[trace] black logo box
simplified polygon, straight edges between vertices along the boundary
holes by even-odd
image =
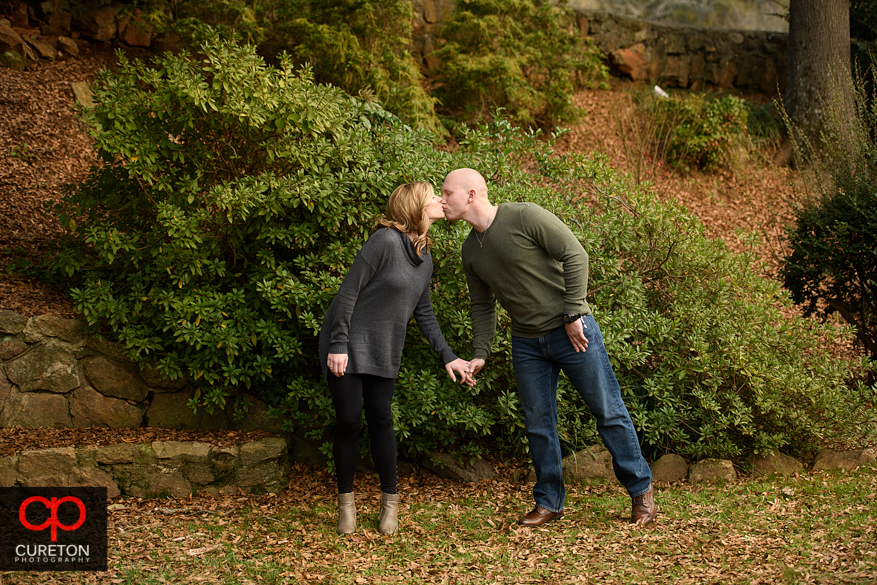
[[[61,487],[29,488],[10,488],[0,488],[0,571],[107,571],[107,488]]]

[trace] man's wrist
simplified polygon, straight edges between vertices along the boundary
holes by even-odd
[[[574,313],[567,313],[562,315],[563,321],[566,324],[573,323],[581,319],[582,314]]]

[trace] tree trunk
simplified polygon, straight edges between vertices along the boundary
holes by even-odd
[[[819,133],[830,114],[829,109],[835,108],[841,120],[853,115],[850,40],[849,0],[791,0],[789,10],[789,59],[788,76],[784,100],[784,107],[796,129],[812,142],[818,143]]]

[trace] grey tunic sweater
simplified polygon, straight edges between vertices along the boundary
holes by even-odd
[[[430,284],[433,268],[432,256],[425,251],[423,257],[418,256],[409,237],[394,228],[381,228],[367,240],[353,262],[324,318],[319,338],[321,367],[324,379],[328,377],[327,358],[329,353],[348,354],[347,373],[366,374],[395,379],[399,371],[408,322],[413,314],[421,332],[445,364],[458,359],[445,340],[432,308],[430,296]]]

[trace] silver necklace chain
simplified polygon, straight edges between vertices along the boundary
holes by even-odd
[[[483,241],[486,237],[486,233],[492,224],[492,222],[495,218],[495,213],[498,208],[495,208],[490,218],[489,217],[488,225],[482,233],[484,237],[479,237],[479,231],[475,230],[476,239],[479,243],[480,247],[483,248]]]

